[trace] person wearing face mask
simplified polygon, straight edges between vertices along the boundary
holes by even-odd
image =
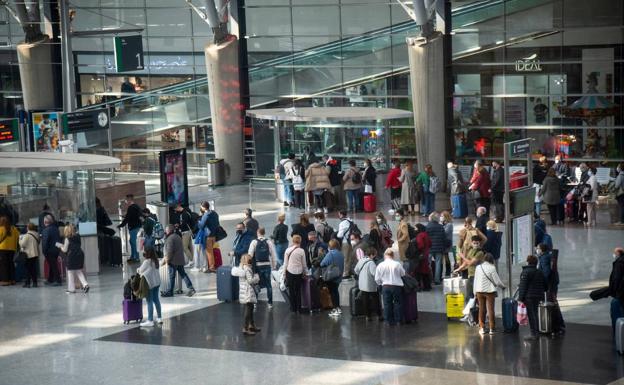
[[[373,167],[370,159],[366,159],[364,163],[363,179],[364,189],[364,194],[374,194],[375,192],[376,173],[376,169]]]
[[[484,254],[482,250],[481,245],[482,238],[477,235],[472,236],[470,246],[468,250],[462,258],[462,263],[458,268],[454,270],[454,273],[458,273],[464,270],[468,270],[467,292],[470,299],[474,296],[473,290],[473,286],[476,267],[484,258]]]
[[[369,223],[369,233],[364,236],[364,241],[368,247],[373,248],[377,251],[377,255],[381,255],[383,250],[385,251],[384,245],[384,241],[382,237],[381,231],[380,231],[378,222],[375,220]]]
[[[445,277],[450,277],[452,268],[449,255],[452,251],[453,239],[454,228],[451,213],[448,211],[443,211],[441,214],[441,223],[444,227],[446,242],[446,246],[444,254],[445,262]]]
[[[614,249],[613,256],[614,261],[613,262],[609,280],[609,295],[612,297],[610,309],[610,314],[612,323],[613,333],[615,333],[615,324],[618,318],[624,317],[624,248],[619,247]]]
[[[595,168],[589,168],[587,172],[589,177],[586,183],[591,189],[589,193],[583,197],[583,200],[586,205],[587,221],[586,219],[585,225],[589,227],[596,227],[596,209],[598,198],[598,185],[597,180],[595,175],[596,171]]]
[[[369,245],[364,241],[359,233],[353,233],[350,235],[351,253],[349,257],[348,255],[345,265],[345,270],[349,269],[348,271],[350,275],[355,266],[361,259],[365,257],[366,253],[365,252]]]
[[[381,233],[383,249],[378,255],[381,257],[387,248],[391,248],[393,243],[392,237],[393,235],[391,230],[383,213],[379,211],[376,215],[376,220],[380,233]]]
[[[560,156],[559,154],[555,156],[554,163],[552,167],[555,171],[556,177],[560,179],[565,179],[570,178],[571,174],[570,169],[567,163],[561,159],[561,154]]]
[[[245,224],[241,222],[236,225],[236,235],[233,244],[233,251],[229,254],[234,257],[234,266],[239,266],[242,255],[247,254],[250,247],[251,243],[255,238],[256,236],[246,229]]]
[[[620,163],[616,168],[617,176],[614,184],[616,199],[618,203],[619,209],[619,220],[613,224],[621,226],[624,225],[624,163]]]

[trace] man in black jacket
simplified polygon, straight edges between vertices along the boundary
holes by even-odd
[[[540,302],[544,299],[544,294],[546,290],[546,283],[543,273],[537,269],[538,258],[530,254],[526,259],[527,265],[523,269],[520,278],[518,293],[518,301],[524,303],[526,307],[528,316],[531,335],[525,338],[526,341],[533,341],[537,339],[539,335],[539,329],[538,306]]]
[[[442,281],[443,255],[446,248],[446,236],[444,228],[440,223],[440,218],[438,212],[434,212],[429,215],[429,221],[426,226],[426,232],[431,240],[431,246],[429,250],[429,253],[435,263],[434,274],[433,276],[435,285],[439,285]]]
[[[503,203],[504,195],[504,170],[501,166],[499,162],[493,160],[492,165],[492,169],[493,169],[491,181],[492,207],[492,216],[495,221],[499,223],[503,221],[504,217],[504,207]]]
[[[118,227],[120,229],[126,225],[128,228],[130,239],[129,239],[131,250],[131,255],[127,262],[139,262],[139,257],[137,245],[137,235],[142,226],[142,210],[134,201],[134,196],[130,193],[126,197],[127,210],[123,220]]]
[[[186,261],[192,263],[193,259],[193,229],[198,223],[192,223],[192,217],[190,211],[178,203],[175,208],[171,223],[177,227],[181,234],[184,254]]]
[[[49,268],[48,280],[44,283],[47,285],[60,286],[62,285],[60,272],[58,268],[58,263],[59,249],[55,244],[61,242],[59,230],[55,220],[51,215],[46,215],[43,220],[44,230],[43,228],[41,240],[42,252],[45,258]]]
[[[615,333],[615,324],[617,319],[624,316],[624,306],[623,308],[624,300],[624,248],[615,248],[613,256],[614,260],[612,269],[609,280],[609,294],[612,298],[610,311],[613,333]]]

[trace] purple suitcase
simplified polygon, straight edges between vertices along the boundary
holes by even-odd
[[[308,276],[304,276],[302,281],[301,298],[301,308],[311,312],[316,311],[320,311],[320,291],[318,287],[314,278]]]
[[[418,317],[417,294],[417,290],[407,294],[403,293],[403,299],[402,308],[403,312],[404,322],[409,323],[415,321],[417,321]]]
[[[123,318],[124,324],[128,324],[132,321],[141,322],[143,318],[142,310],[143,310],[142,304],[142,300],[137,300],[123,299]]]

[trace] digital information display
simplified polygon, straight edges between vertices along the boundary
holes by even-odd
[[[18,127],[18,119],[7,119],[5,120],[0,120],[0,143],[8,143],[15,142],[19,140]]]

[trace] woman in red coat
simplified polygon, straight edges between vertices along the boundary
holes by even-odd
[[[476,171],[471,179],[471,184],[469,188],[470,191],[476,191],[472,194],[479,196],[475,198],[475,211],[481,206],[486,207],[486,215],[489,215],[491,182],[490,176],[488,172],[483,165],[479,165]]]
[[[392,200],[396,199],[400,199],[401,195],[401,190],[402,184],[399,178],[401,174],[401,164],[398,159],[394,161],[394,166],[389,172],[387,176],[385,187],[387,190],[389,187]]]
[[[418,280],[420,289],[424,291],[431,291],[431,277],[432,273],[429,252],[431,245],[431,239],[427,233],[424,225],[419,222],[416,226],[416,240],[419,251],[421,251],[423,256],[416,270],[416,279]]]

